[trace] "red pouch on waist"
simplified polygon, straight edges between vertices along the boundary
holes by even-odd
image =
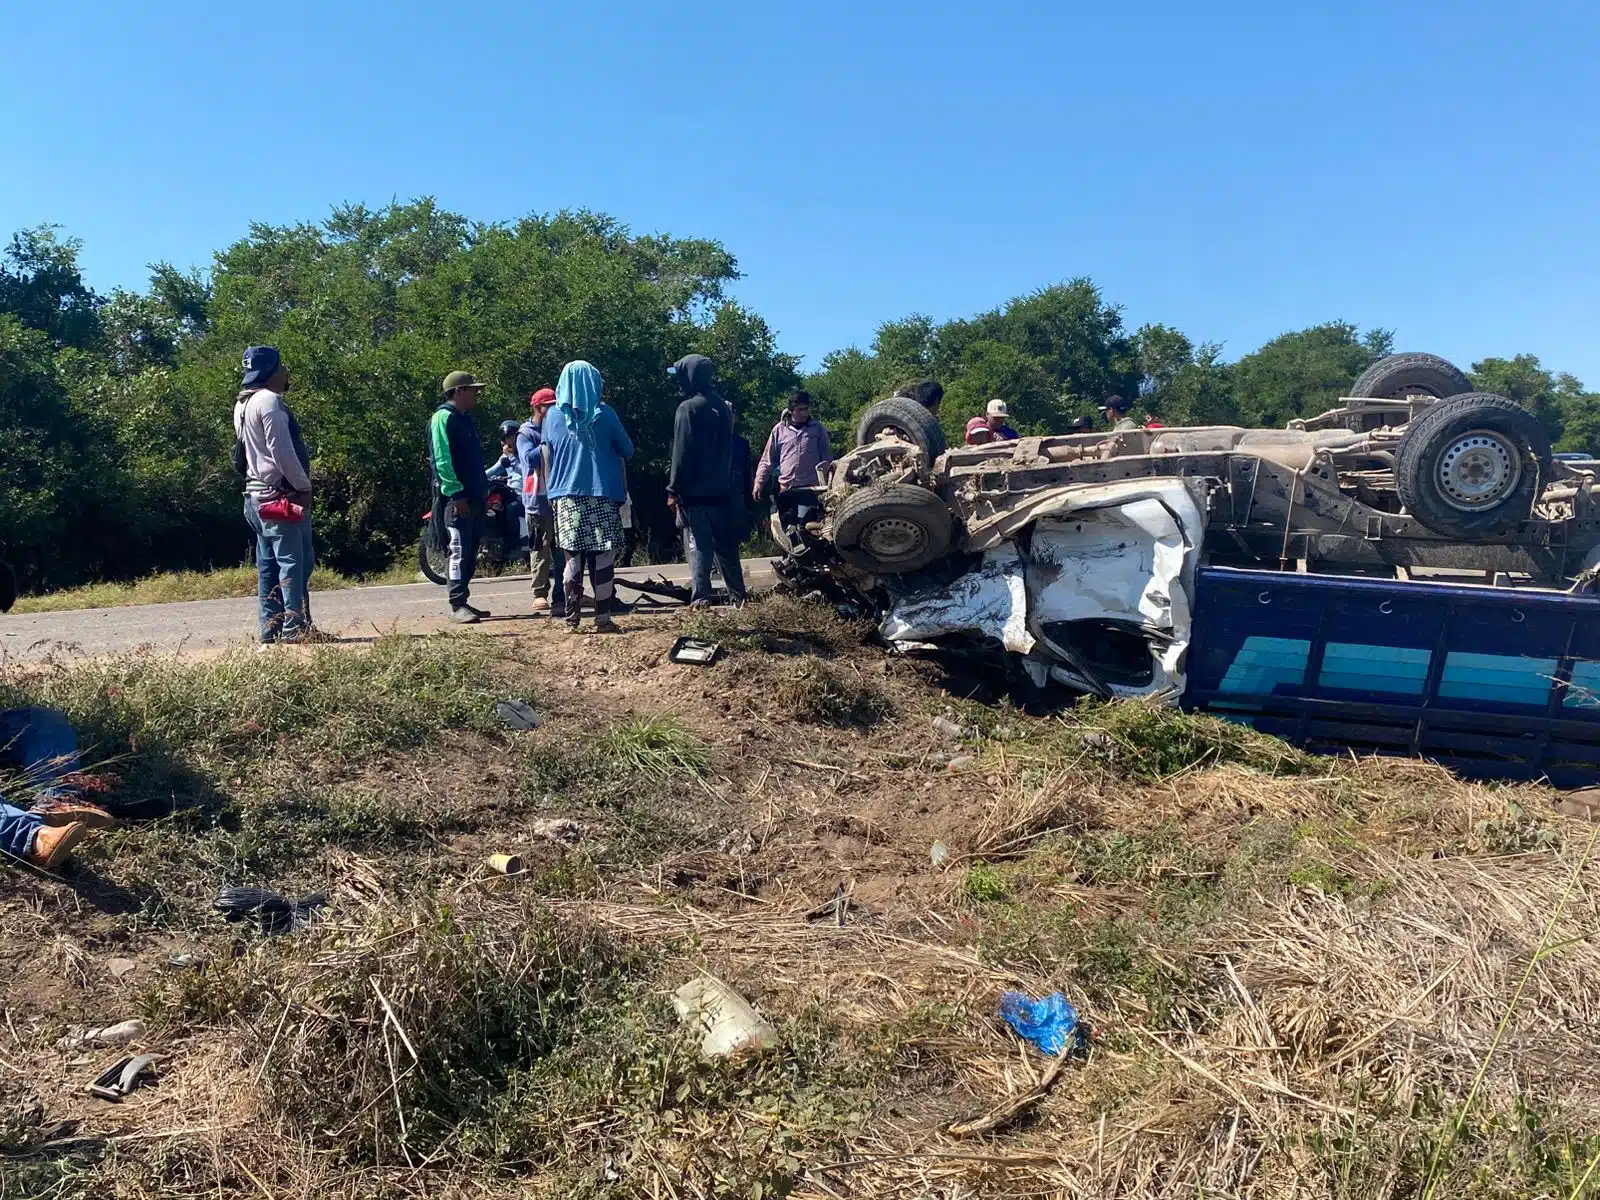
[[[304,507],[283,496],[269,501],[258,504],[258,513],[263,519],[282,522],[297,523],[304,519]]]

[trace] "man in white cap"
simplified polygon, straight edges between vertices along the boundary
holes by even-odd
[[[965,439],[967,445],[982,445],[998,440],[1016,440],[1019,436],[1018,432],[1007,424],[1008,408],[1003,400],[996,398],[989,401],[984,415],[974,417],[967,423]]]

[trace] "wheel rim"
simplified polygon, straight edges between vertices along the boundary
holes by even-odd
[[[1480,430],[1466,434],[1448,446],[1439,459],[1438,482],[1444,500],[1452,507],[1462,511],[1475,512],[1494,507],[1517,488],[1522,472],[1522,457],[1516,445],[1498,433]]]
[[[921,525],[903,518],[885,517],[872,522],[863,532],[859,543],[862,550],[878,561],[891,563],[913,558],[927,545],[927,533]]]

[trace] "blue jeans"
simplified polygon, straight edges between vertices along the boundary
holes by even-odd
[[[32,793],[39,798],[55,798],[67,792],[61,784],[63,776],[81,769],[75,732],[64,714],[54,709],[40,708],[0,709],[0,763],[23,774]],[[0,798],[0,852],[22,858],[32,849],[34,838],[42,823],[39,815],[16,808]]]
[[[42,826],[42,820],[38,814],[18,809],[0,800],[0,853],[17,858],[24,858],[31,852],[37,832]]]
[[[41,798],[56,798],[67,792],[60,782],[65,775],[79,771],[81,766],[75,731],[63,712],[47,708],[0,709],[0,765],[22,772],[30,789]]]
[[[245,519],[256,536],[256,558],[258,569],[258,597],[260,641],[265,644],[294,637],[310,624],[309,577],[315,561],[310,517],[298,522],[264,520],[257,511],[258,502],[254,496],[246,496],[244,504]]]
[[[691,570],[691,602],[712,599],[713,591],[710,575],[714,558],[731,600],[742,601],[746,596],[736,532],[724,505],[687,505],[683,508],[688,556]]]

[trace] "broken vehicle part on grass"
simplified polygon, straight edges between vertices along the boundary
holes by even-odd
[[[721,650],[721,644],[684,636],[678,638],[668,652],[668,659],[675,663],[708,666],[715,662]]]
[[[522,731],[538,729],[541,722],[537,711],[524,701],[517,699],[508,699],[497,702],[495,706],[495,713],[502,723],[513,730]]]
[[[1585,779],[1600,771],[1600,705],[1582,698],[1600,664],[1600,609],[1591,595],[1600,572],[1600,520],[1593,510],[1594,461],[1555,457],[1535,416],[1508,398],[1473,392],[1440,395],[1466,378],[1435,356],[1401,355],[1377,363],[1361,388],[1375,391],[1282,431],[1216,426],[1035,437],[947,451],[936,419],[901,403],[861,423],[877,435],[824,469],[806,520],[773,529],[787,549],[776,571],[787,587],[872,617],[892,647],[970,658],[1007,671],[1022,689],[1050,684],[1102,698],[1149,697],[1228,712],[1303,745],[1428,755],[1480,774]],[[1200,687],[1192,681],[1200,643],[1233,654]],[[1553,605],[1536,640],[1529,610]],[[1355,610],[1359,628],[1330,639]]]
[[[98,1098],[115,1103],[136,1090],[145,1076],[154,1077],[153,1066],[164,1057],[158,1054],[147,1053],[136,1056],[125,1056],[106,1069],[87,1086],[87,1091]]]

